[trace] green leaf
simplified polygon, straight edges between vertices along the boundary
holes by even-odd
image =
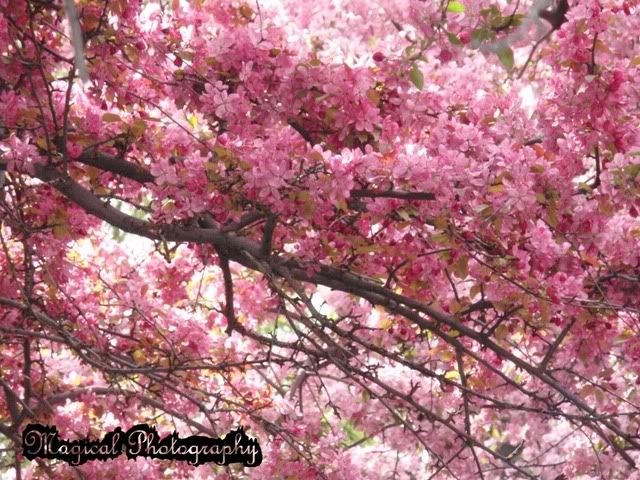
[[[406,210],[398,210],[397,212],[400,217],[405,221],[407,222],[411,221],[411,218],[409,214]]]
[[[500,46],[496,52],[499,58],[502,63],[508,70],[512,70],[514,66],[514,57],[513,52],[511,48],[507,46]]]
[[[625,166],[624,169],[625,172],[629,177],[634,178],[640,174],[640,164],[631,164]]]
[[[381,251],[383,246],[379,245],[363,245],[356,248],[355,251],[356,254],[361,254],[376,253]]]
[[[468,257],[462,256],[451,266],[451,270],[458,278],[463,279],[467,277],[468,273]]]
[[[495,32],[492,31],[484,27],[482,27],[473,31],[471,35],[471,40],[472,40],[471,44],[472,48],[478,48],[483,42],[488,40],[490,41],[495,38]]]
[[[116,227],[112,227],[112,237],[116,242],[120,243],[124,240],[126,233],[123,231]]]
[[[486,18],[490,16],[493,17],[500,16],[500,10],[494,4],[490,7],[485,9],[480,10],[480,15],[484,18]]]
[[[526,16],[523,14],[518,14],[514,15],[512,20],[511,21],[511,27],[516,27],[521,25],[523,21]]]
[[[449,380],[460,380],[460,376],[458,371],[454,370],[451,370],[445,373],[445,378]]]
[[[449,242],[449,238],[446,234],[442,233],[438,234],[433,234],[431,237],[432,242],[439,243],[447,243]]]
[[[68,224],[62,224],[60,225],[55,225],[52,230],[53,234],[56,239],[61,239],[66,238],[69,234],[70,233],[69,226]]]
[[[112,113],[108,112],[103,114],[102,119],[105,122],[112,122],[121,121],[121,119],[119,115]]]
[[[507,337],[509,333],[509,330],[507,326],[503,324],[501,324],[496,328],[495,333],[495,337],[498,342],[504,342]]]
[[[410,57],[414,52],[415,48],[415,44],[412,44],[405,48],[403,53],[406,57]]]
[[[454,45],[461,45],[462,43],[456,34],[449,32],[448,31],[447,35],[450,42],[451,43]]]
[[[422,90],[424,86],[424,78],[422,73],[418,66],[414,63],[409,73],[409,78],[414,85],[418,90]]]
[[[139,118],[133,121],[130,130],[134,137],[137,138],[141,137],[144,132],[145,132],[146,128],[146,124],[144,120]]]
[[[465,9],[464,5],[460,2],[455,0],[453,0],[449,2],[447,7],[447,11],[451,13],[464,13]]]
[[[348,446],[361,441],[363,445],[368,446],[375,445],[375,441],[370,438],[368,438],[366,433],[362,430],[360,430],[355,422],[351,420],[342,420],[341,425],[343,430],[346,434],[346,442],[344,442],[344,446]]]

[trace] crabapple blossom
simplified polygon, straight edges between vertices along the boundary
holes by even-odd
[[[388,478],[497,479],[637,478],[640,455],[640,93],[639,2],[635,0],[508,1],[222,0],[86,0],[75,2],[84,45],[82,58],[70,41],[71,27],[63,1],[0,0],[0,386],[0,433],[5,454],[0,465],[3,478],[210,478],[301,479]],[[256,468],[122,457],[75,466],[53,460],[27,461],[21,451],[21,432],[28,422],[55,425],[63,438],[101,437],[105,431],[151,422],[164,434],[220,436],[241,425],[262,444],[263,463]],[[86,66],[89,81],[78,79],[77,62]]]

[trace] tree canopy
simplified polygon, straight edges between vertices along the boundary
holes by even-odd
[[[613,0],[376,0],[0,0],[0,423],[1,471],[19,478],[51,478],[390,479],[639,479],[640,441],[640,82],[640,2]],[[29,423],[56,425],[63,438],[101,437],[106,431],[148,422],[164,432],[217,437],[240,425],[261,443],[263,463],[255,468],[124,457],[76,466],[53,460],[28,461],[22,456],[21,431]]]

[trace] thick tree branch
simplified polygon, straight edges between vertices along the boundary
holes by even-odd
[[[93,150],[88,150],[79,155],[81,156],[75,160],[81,163],[129,178],[140,183],[153,183],[155,178],[148,169],[144,167],[120,158]]]
[[[265,224],[263,232],[263,236],[261,246],[261,252],[262,256],[267,257],[270,255],[272,248],[272,244],[274,231],[276,226],[276,217],[271,214],[267,216],[267,220]]]
[[[229,336],[235,328],[237,323],[234,312],[234,298],[232,278],[228,258],[224,255],[219,253],[220,265],[223,275],[225,294],[225,305],[224,312],[227,319],[227,325],[226,332]]]
[[[575,323],[577,318],[573,317],[569,323],[565,327],[557,338],[551,346],[545,355],[539,366],[539,369],[546,370],[548,365],[554,354],[560,345]]]
[[[405,192],[390,190],[379,190],[355,189],[350,192],[351,197],[358,198],[392,198],[406,200],[435,200],[435,194],[428,192]]]

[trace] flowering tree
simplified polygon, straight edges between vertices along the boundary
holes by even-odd
[[[0,424],[3,470],[21,478],[262,478],[266,479],[417,478],[498,479],[639,478],[640,442],[640,183],[638,1],[370,0],[206,0],[180,1],[78,0],[75,6],[82,44],[72,42],[74,21],[61,0],[0,0],[0,358]],[[65,438],[100,437],[103,431],[147,422],[165,431],[218,436],[241,424],[261,442],[264,459],[260,467],[204,465],[126,457],[76,466],[54,461],[26,461],[21,454],[21,431],[27,423],[54,424]],[[78,66],[86,70],[86,82],[78,78]]]

